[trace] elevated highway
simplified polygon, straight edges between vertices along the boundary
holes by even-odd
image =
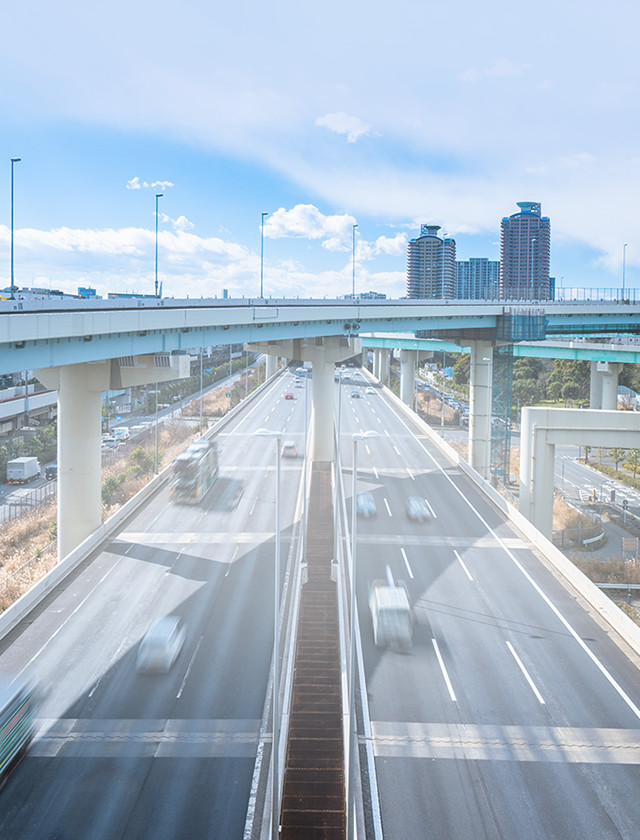
[[[379,437],[360,442],[357,492],[372,492],[378,514],[358,524],[357,699],[362,798],[357,823],[369,840],[430,836],[445,839],[526,837],[535,840],[582,840],[586,836],[635,839],[640,818],[637,783],[640,760],[640,658],[531,541],[431,439],[420,422],[404,412],[378,387],[354,378],[336,385],[342,461],[349,511],[352,435],[374,429]],[[49,687],[39,738],[2,794],[1,836],[29,837],[169,839],[178,836],[265,837],[260,802],[268,809],[269,790],[253,784],[270,752],[269,677],[272,646],[274,491],[273,449],[253,434],[260,427],[283,431],[303,448],[305,399],[283,400],[288,374],[275,381],[222,432],[222,477],[201,508],[173,507],[162,489],[0,644],[0,670],[34,669]],[[409,653],[374,646],[368,603],[368,582],[384,576],[386,565],[407,584],[415,619],[415,644]],[[189,624],[186,646],[169,676],[140,676],[134,670],[136,646],[151,618],[170,612],[181,614]],[[302,458],[282,461],[282,586],[289,584],[302,509],[297,501]],[[415,495],[425,498],[435,515],[429,524],[406,519],[406,498]],[[340,565],[348,565],[349,530],[341,538]],[[241,481],[244,492],[235,508],[226,507]]]

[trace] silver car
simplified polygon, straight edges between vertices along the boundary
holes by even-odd
[[[139,646],[136,665],[139,672],[146,673],[168,673],[173,665],[183,646],[186,635],[185,628],[179,616],[170,615],[156,621],[146,633]]]
[[[376,506],[374,498],[372,494],[368,492],[357,494],[356,507],[357,514],[365,518],[369,518],[376,515]]]
[[[421,522],[429,522],[432,518],[431,512],[426,502],[426,500],[421,497],[414,496],[407,498],[406,507],[407,515],[409,519]]]

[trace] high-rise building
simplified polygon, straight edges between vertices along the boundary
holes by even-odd
[[[501,224],[500,298],[511,300],[549,300],[550,242],[550,219],[541,215],[541,205],[536,202],[517,202],[520,211],[502,219]]]
[[[496,300],[499,296],[499,280],[500,262],[483,257],[456,262],[456,284],[455,297],[459,299],[476,300]]]
[[[437,234],[441,226],[422,224],[420,232],[420,236],[409,241],[407,260],[407,298],[453,298],[455,287],[455,240],[444,236],[440,238]]]

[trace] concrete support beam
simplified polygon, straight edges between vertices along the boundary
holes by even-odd
[[[471,466],[485,478],[489,479],[491,431],[492,371],[493,348],[491,342],[483,340],[471,340],[470,345],[470,403],[469,426],[469,457]]]
[[[601,408],[604,410],[617,410],[618,378],[623,366],[619,363],[603,362],[597,363],[598,372],[602,375],[602,403]]]
[[[390,368],[390,351],[386,349],[381,349],[380,364],[380,371],[378,379],[383,384],[388,385]]]
[[[417,351],[413,350],[401,350],[400,360],[401,365],[400,399],[408,406],[413,407],[414,403],[415,381],[415,367],[417,359]]]
[[[640,448],[640,419],[635,412],[626,412],[595,410],[536,408],[527,407],[522,410],[520,470],[520,510],[547,538],[551,539],[553,526],[553,494],[554,458],[556,445],[570,445],[630,448]]]
[[[379,380],[380,379],[381,359],[381,350],[377,347],[373,352],[373,376]]]
[[[266,357],[266,379],[268,379],[275,374],[278,368],[278,357],[275,355],[269,355],[269,353]]]
[[[589,405],[590,409],[602,409],[602,377],[598,370],[598,361],[590,361],[590,401]]]
[[[101,447],[102,392],[107,390],[189,377],[189,357],[163,355],[77,364],[34,371],[36,377],[49,388],[58,392],[58,561],[74,549],[100,525],[102,520],[101,481],[102,462]]]

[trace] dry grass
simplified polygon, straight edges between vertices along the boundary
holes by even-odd
[[[435,426],[441,425],[442,417],[442,400],[430,392],[419,391],[417,397],[418,415],[430,425]],[[444,421],[446,426],[459,426],[458,412],[450,406],[445,403],[444,408]]]

